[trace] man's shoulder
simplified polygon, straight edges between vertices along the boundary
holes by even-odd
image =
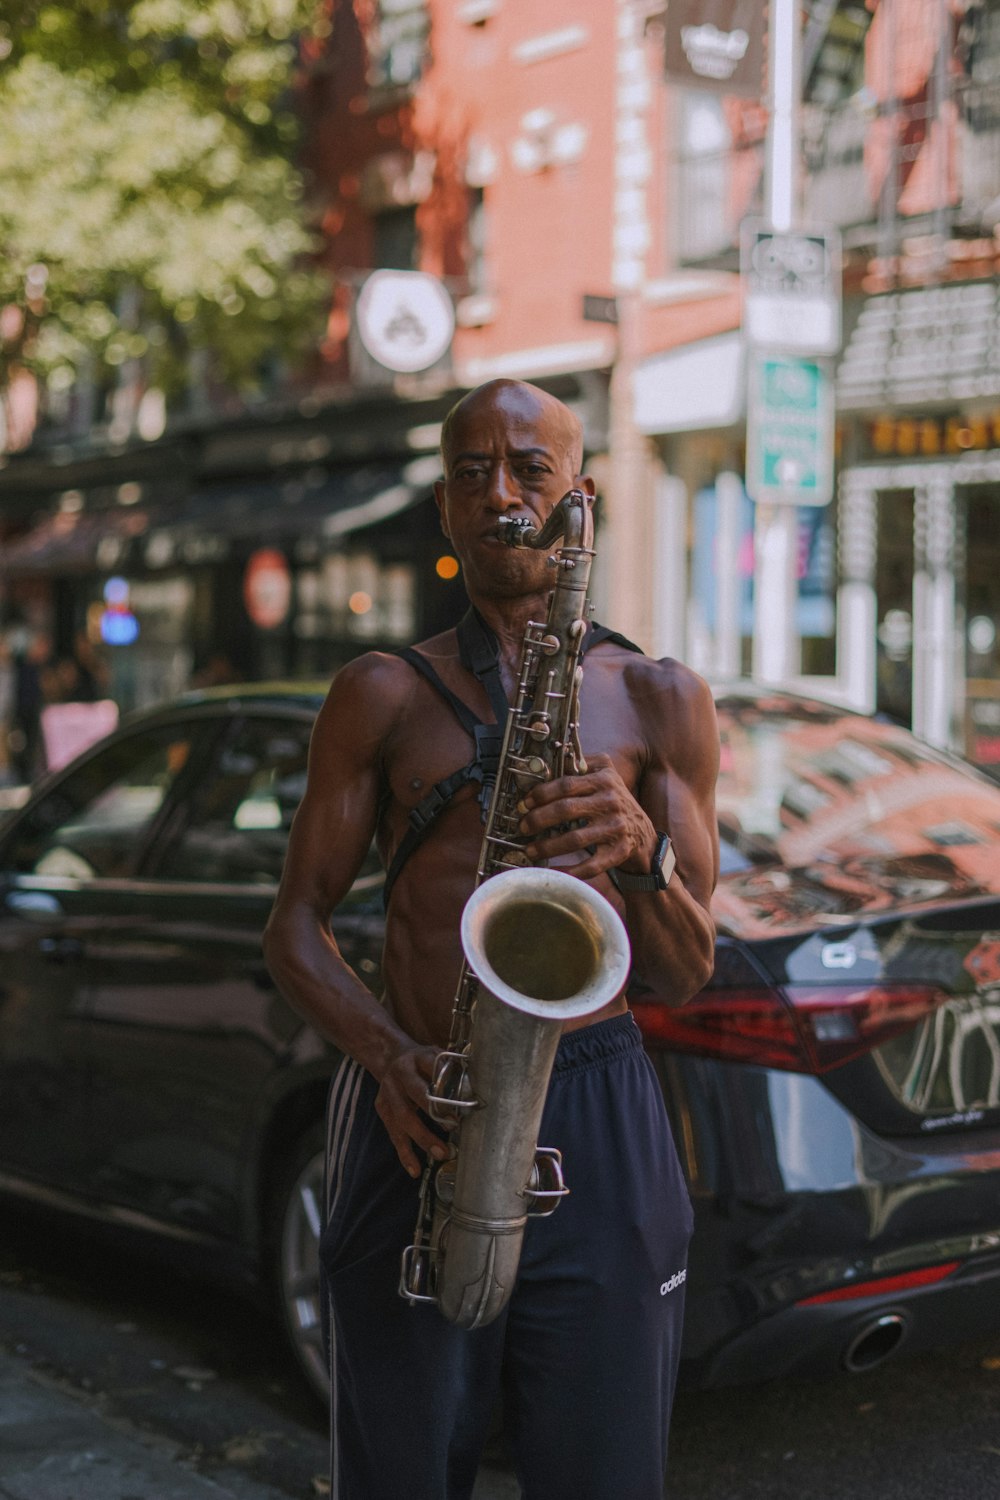
[[[394,686],[404,684],[412,675],[404,660],[394,652],[371,651],[358,656],[339,669],[331,685],[331,691],[343,694],[392,692]]]
[[[387,730],[406,708],[414,689],[414,672],[401,657],[389,652],[373,651],[358,656],[339,669],[332,682],[320,717],[321,727],[325,720],[342,728],[345,722],[378,734]]]
[[[419,680],[414,668],[404,655],[397,652],[371,651],[358,656],[341,668],[332,682],[328,699],[341,707],[363,709],[368,716],[374,715],[383,722],[390,721],[409,706]],[[458,659],[456,635],[453,629],[417,643],[412,648],[427,660],[432,667],[441,666],[445,671],[449,662]]]
[[[610,638],[598,643],[589,659],[623,671],[627,685],[674,694],[686,700],[705,702],[713,698],[706,680],[684,663],[671,657],[652,657],[630,649]]]

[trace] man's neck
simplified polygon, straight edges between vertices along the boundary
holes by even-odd
[[[530,621],[546,620],[548,612],[548,599],[546,595],[532,595],[508,599],[472,597],[471,601],[484,622],[497,637],[501,660],[512,667],[519,661],[525,632]]]

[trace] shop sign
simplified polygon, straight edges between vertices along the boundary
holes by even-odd
[[[281,552],[271,549],[260,549],[252,554],[245,569],[243,583],[243,597],[248,616],[260,629],[274,629],[287,619],[291,604],[292,582],[287,560]]]
[[[385,368],[400,373],[413,373],[428,369],[438,362],[450,348],[455,322],[452,300],[442,283],[432,276],[417,272],[378,270],[367,278],[357,299],[355,316],[358,335],[366,351]]]
[[[941,454],[954,455],[970,451],[982,451],[1000,447],[1000,409],[995,408],[987,412],[947,415],[920,413],[901,415],[882,414],[862,424],[862,434],[871,453],[880,457],[933,457]]]
[[[813,355],[832,355],[839,351],[841,339],[841,283],[839,231],[821,228],[781,233],[760,220],[745,220],[741,234],[741,270],[744,298],[743,327],[748,344],[770,349]]]
[[[750,351],[746,488],[755,502],[824,506],[832,499],[834,488],[833,464],[834,430],[833,384],[825,365],[821,362]]]
[[[712,89],[728,95],[760,99],[763,93],[763,39],[765,30],[763,0],[670,0],[665,17],[665,71],[667,79],[686,86]]]

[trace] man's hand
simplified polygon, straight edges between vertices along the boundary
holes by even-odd
[[[428,1106],[428,1089],[439,1048],[413,1045],[399,1052],[382,1076],[374,1105],[393,1143],[403,1167],[411,1177],[419,1177],[423,1165],[416,1155],[415,1147],[441,1161],[449,1155],[448,1147],[426,1122],[424,1115]]]
[[[649,871],[656,845],[657,830],[625,784],[610,757],[597,754],[589,759],[587,772],[539,784],[525,797],[525,812],[520,825],[521,834],[532,837],[525,850],[531,859],[584,852],[586,858],[571,867],[573,875],[589,880],[607,869],[623,867],[641,874]]]

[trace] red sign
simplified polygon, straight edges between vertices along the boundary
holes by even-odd
[[[291,603],[292,579],[286,558],[282,553],[272,549],[262,549],[253,553],[247,563],[243,581],[243,597],[247,612],[252,622],[262,629],[274,629],[287,619]]]

